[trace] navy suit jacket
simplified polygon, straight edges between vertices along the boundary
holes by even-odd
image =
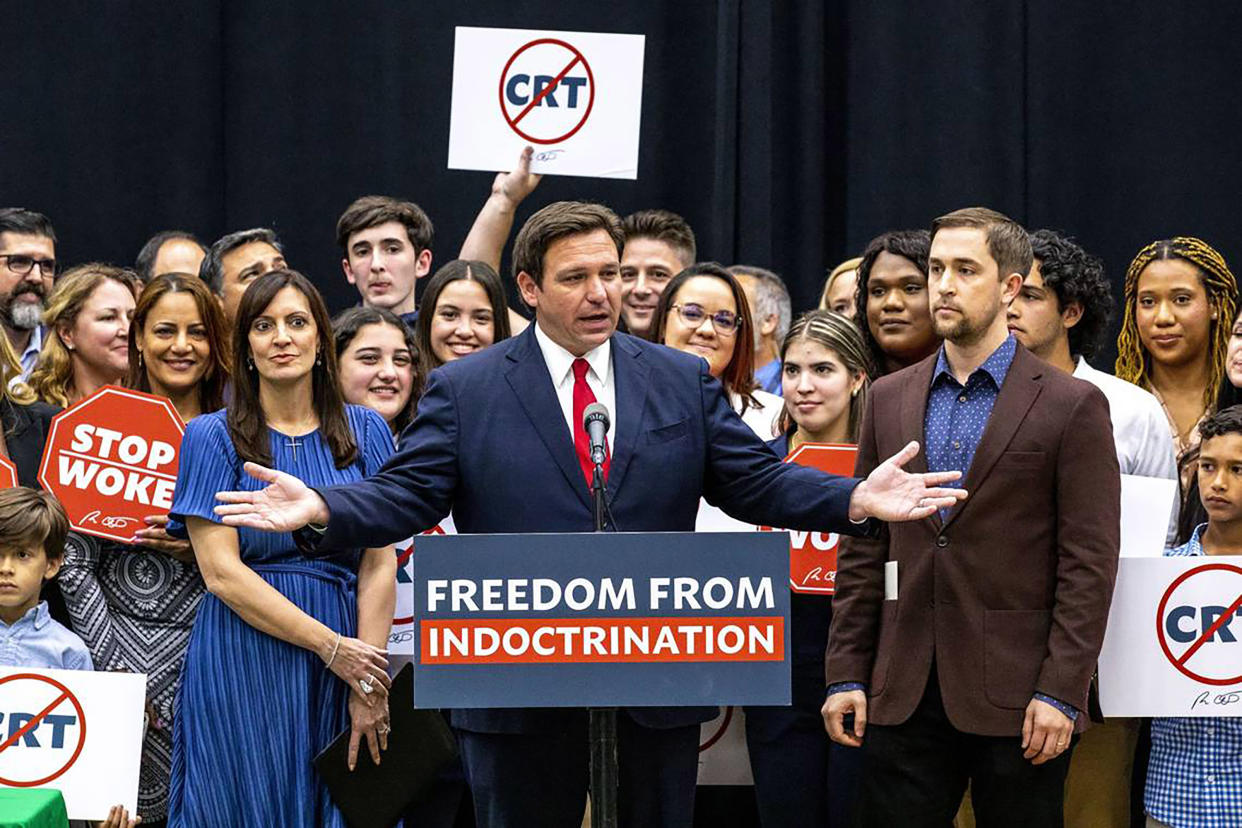
[[[362,482],[321,490],[331,516],[319,548],[381,546],[432,528],[451,511],[460,533],[590,532],[594,528],[591,498],[533,326],[518,336],[433,371],[415,419],[401,437],[399,449],[378,473]],[[615,437],[607,486],[610,509],[621,531],[693,531],[700,496],[746,522],[800,529],[861,533],[863,528],[848,521],[849,498],[858,480],[832,477],[797,464],[784,464],[732,410],[721,385],[709,375],[704,360],[618,332],[611,339],[616,398]],[[561,725],[553,710],[453,710],[453,725],[480,732],[536,732]],[[640,725],[670,727],[708,720],[715,710],[700,708],[640,708],[628,712]]]

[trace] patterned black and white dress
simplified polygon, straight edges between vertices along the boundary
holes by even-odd
[[[149,722],[145,736],[139,786],[138,811],[145,824],[164,820],[167,815],[172,748],[174,703],[190,632],[205,587],[196,565],[183,563],[167,554],[137,546],[128,546],[71,532],[66,543],[64,563],[58,578],[75,632],[86,642],[97,670],[146,673]]]

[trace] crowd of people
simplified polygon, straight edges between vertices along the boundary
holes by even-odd
[[[233,231],[208,246],[181,230],[155,234],[130,267],[93,262],[59,271],[53,222],[29,208],[0,209],[0,453],[15,465],[20,488],[0,492],[0,665],[146,673],[147,710],[137,814],[115,808],[106,825],[344,825],[311,760],[346,729],[351,768],[363,750],[381,763],[389,729],[387,651],[398,572],[393,545],[452,517],[459,532],[590,531],[590,468],[579,427],[583,405],[599,400],[616,415],[608,431],[610,503],[619,528],[659,530],[774,525],[844,533],[835,596],[794,594],[790,638],[793,704],[746,709],[746,737],[762,825],[1129,825],[1133,816],[1166,826],[1242,826],[1242,720],[1104,719],[1092,714],[1093,677],[1117,566],[1120,473],[1179,480],[1165,544],[1172,555],[1242,554],[1242,329],[1236,280],[1222,256],[1204,240],[1178,236],[1142,246],[1125,276],[1115,371],[1095,363],[1118,306],[1101,261],[1060,232],[1025,229],[995,211],[972,207],[937,218],[929,229],[888,230],[826,275],[818,307],[795,314],[782,277],[760,266],[702,261],[688,222],[662,208],[619,217],[601,205],[562,201],[535,212],[513,240],[513,277],[524,308],[510,307],[500,265],[518,206],[538,188],[527,149],[514,172],[499,175],[455,259],[434,265],[432,221],[416,203],[368,194],[347,207],[336,226],[343,274],[361,300],[332,319],[318,287],[270,228]],[[75,532],[35,478],[52,416],[111,384],[167,397],[187,424],[173,504],[123,544]],[[577,825],[586,796],[585,719],[581,711],[447,711],[463,756],[406,815],[406,825]],[[621,824],[679,826],[691,823],[699,726],[714,710],[625,710],[621,715]],[[834,478],[778,461],[803,443],[859,444],[858,479]]]

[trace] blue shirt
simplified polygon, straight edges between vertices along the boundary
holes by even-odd
[[[945,348],[941,347],[931,382],[925,417],[925,448],[929,472],[960,470],[964,476],[946,486],[961,487],[986,428],[993,408],[1016,352],[1017,341],[1011,335],[968,377],[964,386],[956,379],[948,363]],[[951,510],[943,509],[940,514],[943,520]]]
[[[50,617],[46,601],[42,601],[11,625],[0,619],[0,666],[51,669],[93,670],[93,664],[87,648],[82,639]]]
[[[1155,819],[1179,828],[1237,828],[1242,825],[1242,718],[1232,717],[1206,718],[1178,717],[1157,717],[1151,723],[1151,748],[1144,802],[1147,813]],[[1203,556],[1201,536],[1207,525],[1202,523],[1185,545],[1164,552],[1170,556]]]
[[[781,373],[782,361],[778,358],[755,370],[754,375],[755,381],[762,390],[778,395],[782,395],[782,378]]]

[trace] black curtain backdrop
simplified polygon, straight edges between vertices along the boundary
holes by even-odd
[[[1242,19],[1238,4],[1055,4],[1011,0],[875,3],[856,0],[731,0],[597,5],[501,0],[452,3],[300,0],[173,3],[113,2],[6,3],[0,57],[0,204],[30,206],[51,215],[61,237],[59,256],[66,264],[94,259],[128,263],[149,234],[176,226],[212,240],[226,231],[263,224],[279,230],[292,263],[320,283],[334,310],[357,301],[340,272],[334,221],[354,196],[375,192],[410,198],[427,209],[436,224],[435,261],[453,258],[490,186],[491,174],[446,170],[454,25],[642,33],[647,36],[638,181],[548,178],[520,212],[518,221],[551,200],[591,197],[624,212],[658,205],[685,214],[699,235],[701,257],[769,266],[786,276],[798,310],[813,305],[826,270],[887,228],[925,226],[934,215],[968,204],[987,204],[1029,225],[1065,230],[1104,259],[1117,286],[1132,253],[1154,238],[1186,233],[1204,236],[1238,266],[1242,220],[1234,206],[1242,181],[1238,108],[1242,79],[1235,41]]]

